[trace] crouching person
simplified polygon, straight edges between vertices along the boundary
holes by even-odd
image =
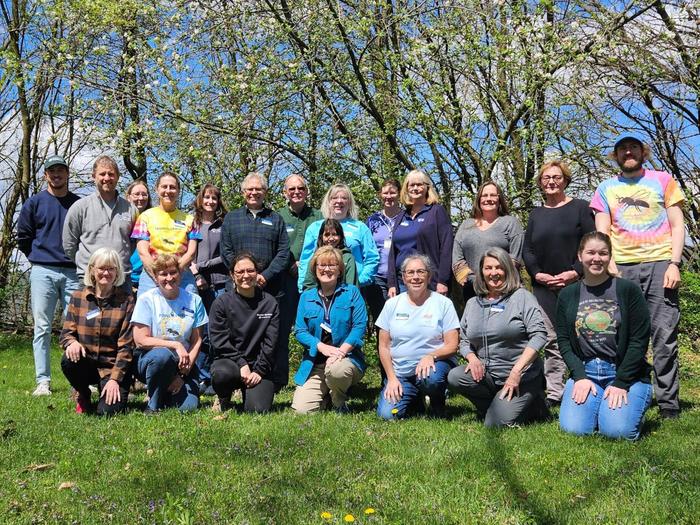
[[[84,278],[85,288],[73,293],[67,312],[60,338],[60,344],[65,351],[61,363],[62,370],[68,381],[77,392],[76,413],[91,413],[96,411],[91,399],[90,385],[98,385],[99,399],[96,410],[97,414],[109,416],[125,410],[130,382],[129,370],[133,355],[133,340],[130,322],[134,308],[134,297],[120,288],[124,281],[124,272],[119,255],[114,249],[100,248],[95,251],[89,259]]]
[[[235,288],[216,298],[211,308],[211,319],[209,331],[214,362],[211,366],[212,384],[222,411],[232,408],[231,397],[234,390],[242,389],[243,411],[257,413],[266,412],[271,409],[275,390],[275,385],[271,377],[279,328],[279,308],[275,297],[258,287],[258,274],[259,266],[254,256],[247,252],[241,252],[233,259],[230,272]]]
[[[313,412],[332,406],[338,412],[347,412],[348,389],[359,382],[364,374],[366,366],[364,355],[361,350],[367,323],[367,314],[365,304],[358,288],[350,284],[345,284],[341,278],[345,271],[342,253],[337,249],[330,246],[323,246],[317,250],[311,259],[310,268],[317,287],[304,291],[300,298],[295,326],[297,339],[304,349],[302,360],[294,379],[297,385],[291,407],[299,413]]]
[[[176,256],[169,254],[160,254],[150,266],[157,286],[138,297],[132,318],[134,341],[137,347],[134,371],[136,377],[146,385],[149,398],[145,413],[152,413],[168,407],[177,407],[182,412],[198,408],[199,391],[196,379],[198,375],[195,364],[202,342],[201,331],[208,320],[201,298],[196,294],[180,288],[182,269]]]

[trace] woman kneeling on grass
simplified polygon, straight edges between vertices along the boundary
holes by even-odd
[[[547,342],[547,334],[540,308],[534,296],[520,286],[519,276],[510,254],[501,248],[490,248],[482,255],[474,282],[475,296],[467,301],[461,322],[461,352],[466,358],[468,365],[454,368],[448,376],[450,390],[463,394],[476,406],[478,417],[483,418],[486,427],[498,427],[522,423],[544,418],[549,414],[545,404],[543,364],[538,354]]]
[[[134,305],[134,297],[120,288],[124,281],[124,273],[120,257],[114,249],[100,248],[90,257],[84,279],[85,289],[73,293],[67,312],[60,338],[60,344],[65,350],[61,363],[62,371],[71,385],[78,392],[76,413],[92,413],[94,409],[91,400],[90,385],[97,384],[100,393],[97,409],[97,415],[112,415],[125,409],[130,383],[129,368],[133,354],[133,341],[130,321]]]
[[[455,359],[459,340],[459,321],[453,304],[450,299],[428,288],[433,271],[431,259],[424,255],[410,255],[404,259],[401,269],[402,281],[406,287],[406,291],[388,300],[376,322],[379,332],[379,353],[382,366],[387,376],[378,402],[377,413],[383,419],[403,418],[415,402],[427,395],[430,401],[426,409],[430,415],[444,416],[448,372],[457,364]]]
[[[275,386],[270,377],[274,362],[275,350],[279,329],[279,308],[275,297],[257,287],[258,264],[254,256],[245,251],[233,258],[230,273],[236,288],[216,298],[211,309],[211,320],[209,328],[213,358],[211,367],[212,385],[218,397],[219,406],[222,412],[231,408],[231,397],[234,390],[242,389],[243,407],[245,412],[267,412],[272,408]]]
[[[299,413],[314,412],[326,407],[330,402],[335,410],[342,413],[348,411],[347,401],[349,388],[360,381],[366,368],[364,355],[361,350],[367,322],[367,314],[365,304],[358,288],[350,284],[343,283],[340,276],[344,274],[344,266],[341,251],[330,246],[323,246],[317,250],[311,259],[310,266],[317,284],[315,288],[307,290],[301,295],[296,320],[296,337],[304,349],[302,361],[294,379],[297,386],[291,407]]]
[[[156,257],[151,266],[158,287],[147,291],[138,297],[132,318],[134,340],[138,348],[134,369],[136,377],[146,385],[149,398],[146,413],[152,413],[167,407],[177,406],[182,412],[197,409],[199,402],[199,394],[195,362],[202,343],[201,330],[208,320],[201,298],[195,293],[191,293],[179,287],[181,279],[181,269],[176,256],[169,254],[161,254]]]
[[[650,367],[645,359],[650,335],[650,319],[646,302],[639,287],[630,281],[610,276],[607,271],[612,252],[610,238],[601,232],[592,232],[583,236],[578,253],[584,272],[583,280],[566,287],[559,295],[556,318],[559,349],[572,375],[565,385],[560,414],[560,426],[564,431],[579,435],[592,434],[596,429],[606,437],[636,440],[639,436],[644,416],[651,402]]]

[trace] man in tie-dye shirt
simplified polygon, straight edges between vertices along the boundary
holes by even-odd
[[[597,230],[611,235],[613,250],[613,261],[610,266],[610,272],[619,271],[623,277],[635,282],[642,288],[650,310],[652,325],[653,361],[655,373],[655,392],[661,416],[667,418],[674,418],[679,416],[679,383],[677,335],[680,316],[678,301],[681,259],[685,236],[682,208],[684,197],[676,182],[669,173],[643,169],[643,163],[650,157],[650,148],[639,139],[627,136],[617,141],[610,156],[621,167],[620,175],[602,182],[597,189],[590,205],[594,211]]]

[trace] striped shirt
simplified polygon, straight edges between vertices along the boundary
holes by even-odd
[[[100,378],[109,377],[120,383],[125,377],[132,361],[134,346],[130,321],[135,302],[134,297],[117,287],[108,298],[97,298],[92,287],[88,287],[73,293],[67,312],[59,342],[64,350],[76,340],[86,349],[86,359],[96,364]]]

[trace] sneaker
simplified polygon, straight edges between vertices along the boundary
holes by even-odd
[[[679,418],[680,414],[680,411],[676,409],[660,409],[660,415],[662,419],[675,419]]]
[[[75,411],[79,414],[89,414],[93,412],[93,407],[91,402],[91,398],[89,394],[84,394],[78,393],[76,401],[76,407]]]
[[[334,411],[339,414],[349,414],[352,412],[351,411],[347,403],[348,402],[343,402],[340,406],[336,407],[334,407]]]
[[[32,395],[35,396],[48,396],[52,394],[50,387],[50,381],[41,381],[37,386]]]

